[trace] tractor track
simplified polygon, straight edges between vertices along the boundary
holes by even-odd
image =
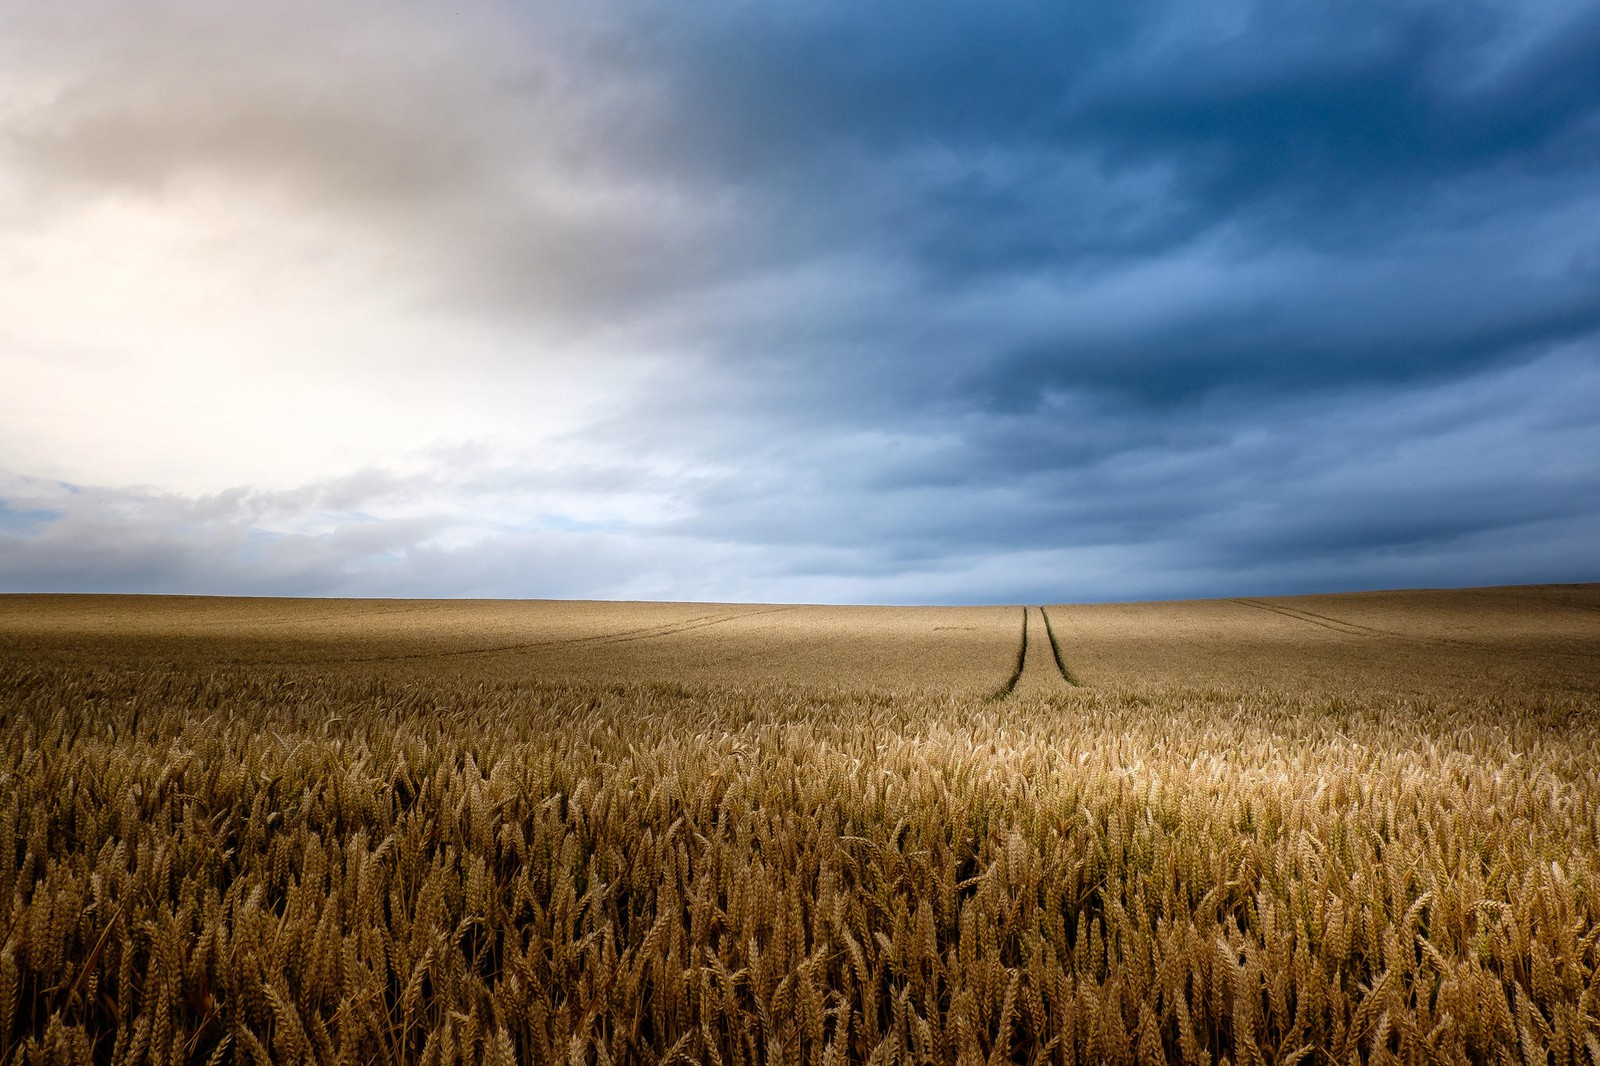
[[[993,696],[994,701],[1012,697],[1026,676],[1034,677],[1032,684],[1035,689],[1044,681],[1041,672],[1046,676],[1057,677],[1069,686],[1078,687],[1081,683],[1067,669],[1047,614],[1042,606],[1024,607],[1021,630],[1015,668],[1007,681]],[[1036,611],[1043,626],[1043,642],[1047,642],[1054,668],[1053,674],[1050,666],[1038,661],[1043,657],[1043,647],[1036,648],[1033,657],[1028,656],[1030,643],[1042,641],[1036,624],[1030,641],[1030,616]]]
[[[1074,676],[1066,664],[1061,649],[1046,608],[1041,605],[1039,610],[1044,623],[1056,666],[1062,677],[1068,684],[1074,687],[1082,687],[1082,682]]]
[[[1000,700],[1010,697],[1021,679],[1026,664],[1028,623],[1028,609],[1024,605],[1021,632],[1016,663],[1014,670],[1002,687],[994,694],[993,699]]]
[[[797,609],[793,604],[760,610],[704,615],[678,621],[633,629],[576,637],[516,642],[485,647],[446,649],[345,658],[331,661],[343,664],[356,663],[402,661],[491,654],[510,651],[524,651],[543,648],[610,645],[669,637],[733,621]]]
[[[1345,635],[1373,639],[1377,638],[1401,641],[1420,646],[1476,653],[1491,657],[1501,652],[1493,644],[1461,638],[1424,636],[1353,623],[1305,610],[1248,598],[1235,598],[1229,601],[1239,605],[1266,611]],[[1565,648],[1544,648],[1540,654],[1588,666],[1596,661],[1596,656]]]
[[[1482,651],[1488,647],[1477,642],[1456,638],[1419,636],[1350,622],[1306,610],[1249,598],[1235,598],[1229,601],[1242,606],[1269,612],[1345,635],[1364,637],[1381,637],[1432,646]]]

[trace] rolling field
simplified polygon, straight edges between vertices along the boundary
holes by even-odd
[[[1383,690],[1429,696],[1443,693],[1527,695],[1531,692],[1592,692],[1600,688],[1600,586],[1572,585],[1133,604],[1116,604],[1051,608],[1051,620],[1084,678],[1096,684],[1149,686],[1155,684],[1275,687],[1303,694]]]
[[[1003,662],[1017,654],[1019,607],[909,608],[549,601],[235,599],[200,597],[17,596],[0,598],[0,638],[13,655],[74,667],[117,664],[180,669],[195,666],[312,673],[318,676],[434,678],[467,681],[623,682],[728,686],[771,683],[821,688],[923,689],[957,695],[992,690],[1004,676]]]
[[[1122,605],[905,609],[757,605],[0,596],[0,1062],[507,1062],[1600,1063],[1600,585]]]

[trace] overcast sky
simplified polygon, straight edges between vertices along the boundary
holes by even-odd
[[[926,602],[1049,602],[1600,579],[1600,7],[1577,0],[1098,3],[654,3],[60,1],[0,5],[0,590]]]

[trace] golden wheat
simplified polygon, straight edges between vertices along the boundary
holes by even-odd
[[[15,620],[0,682],[0,1062],[456,1062],[987,1063],[1600,1062],[1600,721],[1586,674],[1523,651],[1517,675],[1544,679],[1527,692],[1438,684],[1419,696],[1415,672],[1367,663],[1366,683],[1303,689],[1260,682],[1263,661],[1236,654],[1234,675],[1197,684],[1110,677],[1112,657],[1080,660],[1097,685],[1046,684],[1038,629],[1031,630],[1025,681],[995,700],[1018,649],[982,645],[972,692],[894,682],[865,687],[752,681],[741,665],[728,684],[533,678],[328,666],[340,649],[321,645],[295,662],[218,666],[202,640],[94,643],[82,628],[50,638]],[[1084,609],[1049,609],[1066,652]]]

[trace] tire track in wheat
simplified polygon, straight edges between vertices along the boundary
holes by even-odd
[[[1044,623],[1055,663],[1062,677],[1071,687],[1082,687],[1082,682],[1076,678],[1067,666],[1058,640],[1049,617],[1047,609],[1041,605],[1039,610]]]
[[[1005,699],[1013,693],[1022,676],[1026,663],[1028,639],[1028,610],[1024,605],[1023,609],[1022,623],[1016,662],[1014,670],[1008,679],[992,698],[996,700]]]
[[[1245,598],[1236,598],[1231,601],[1242,606],[1260,609],[1346,635],[1373,639],[1378,638],[1403,641],[1411,644],[1491,655],[1496,654],[1492,644],[1460,638],[1426,636],[1362,625],[1301,609]],[[1545,648],[1542,654],[1587,665],[1594,663],[1594,656],[1561,648]]]
[[[1235,598],[1231,602],[1244,606],[1266,611],[1345,635],[1369,638],[1377,637],[1402,640],[1423,645],[1471,650],[1485,650],[1485,645],[1475,642],[1457,638],[1431,637],[1383,629],[1350,622],[1298,608],[1247,598]]]
[[[478,655],[559,647],[598,646],[664,638],[734,621],[797,609],[793,604],[763,609],[722,614],[707,614],[677,621],[615,632],[572,637],[515,642],[493,646],[455,649],[435,649],[426,651],[396,653],[339,659],[338,663],[356,663],[402,661]]]
[[[1042,607],[1023,607],[1023,617],[1016,665],[1011,677],[993,697],[998,700],[1018,694],[1020,686],[1024,695],[1037,696],[1046,694],[1061,682],[1074,686],[1080,684],[1066,668],[1047,616]],[[1035,645],[1030,655],[1030,645]]]

